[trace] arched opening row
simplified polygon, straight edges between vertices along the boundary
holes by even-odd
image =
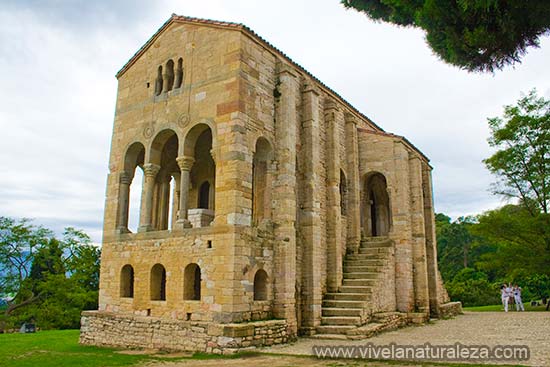
[[[183,300],[201,301],[201,282],[202,278],[200,265],[194,263],[190,263],[184,268],[183,291]],[[162,301],[166,301],[167,275],[165,267],[161,264],[155,264],[150,271],[150,278],[149,287],[151,300]],[[134,298],[135,281],[134,268],[129,264],[125,264],[120,271],[120,297],[125,298]],[[264,269],[259,269],[256,273],[254,279],[254,291],[253,300],[268,300],[268,276]]]
[[[212,132],[206,124],[198,124],[186,135],[184,156],[178,156],[179,143],[177,134],[171,130],[164,130],[154,138],[148,153],[148,162],[145,162],[146,150],[142,143],[136,142],[127,149],[124,160],[124,169],[120,176],[119,197],[119,208],[117,228],[122,232],[134,231],[169,230],[175,227],[176,223],[181,222],[184,227],[198,227],[210,225],[214,217],[215,193],[215,163],[211,155],[212,143]]]
[[[179,58],[177,62],[177,66],[175,66],[174,61],[171,59],[166,62],[165,66],[159,65],[157,69],[157,76],[155,82],[155,95],[159,95],[164,92],[165,93],[175,89],[181,88],[183,81],[184,72],[183,65],[183,59]]]

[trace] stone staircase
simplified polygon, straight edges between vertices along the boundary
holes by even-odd
[[[388,237],[372,237],[362,239],[358,253],[346,255],[344,262],[343,277],[342,285],[336,293],[326,293],[323,299],[321,325],[316,328],[316,338],[328,338],[345,339],[347,334],[354,334],[354,330],[370,321],[371,317],[371,301],[373,292],[377,288],[379,281],[378,276],[389,263],[389,259],[393,252],[393,243]]]

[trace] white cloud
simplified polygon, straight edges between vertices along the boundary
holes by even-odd
[[[470,74],[444,64],[433,55],[424,41],[422,31],[374,23],[357,12],[345,10],[337,0],[327,0],[310,3],[285,0],[272,2],[205,0],[198,2],[167,0],[156,2],[125,1],[115,3],[103,1],[72,3],[68,6],[59,2],[9,1],[0,12],[0,69],[4,71],[0,93],[0,139],[0,201],[1,215],[36,218],[36,222],[57,229],[70,225],[85,229],[97,243],[100,239],[107,166],[116,92],[115,74],[172,13],[244,23],[308,70],[388,131],[404,135],[433,160],[436,209],[454,216],[476,213],[502,204],[487,191],[492,180],[480,161],[491,153],[485,141],[489,135],[485,118],[500,115],[503,105],[515,103],[521,93],[536,87],[549,98],[550,70],[546,66],[550,53],[550,40],[543,38],[541,49],[531,50],[520,65],[495,74]]]

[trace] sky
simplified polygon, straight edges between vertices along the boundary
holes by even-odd
[[[3,0],[0,10],[0,132],[0,216],[33,218],[35,222],[59,232],[68,226],[84,229],[95,241],[100,243],[108,162],[116,96],[117,81],[114,75],[173,13],[189,16],[244,23],[309,71],[388,132],[405,136],[432,160],[436,211],[454,217],[477,214],[505,203],[490,193],[490,185],[494,180],[481,162],[493,153],[487,143],[488,135],[487,118],[502,115],[504,105],[514,104],[523,94],[536,87],[540,95],[550,98],[550,38],[542,38],[540,49],[530,49],[520,64],[492,74],[473,74],[445,64],[436,57],[425,43],[423,31],[373,22],[360,13],[346,9],[336,0],[262,2],[243,0],[184,0],[134,1],[94,0]]]

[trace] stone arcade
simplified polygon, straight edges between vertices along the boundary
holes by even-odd
[[[244,25],[184,17],[173,15],[118,73],[118,91],[107,186],[98,311],[85,311],[82,318],[81,342],[87,344],[203,351],[219,353],[289,341],[299,335],[359,338],[392,327],[460,311],[460,305],[450,303],[438,274],[430,166],[426,157],[405,138],[387,133],[296,63]],[[139,227],[135,234],[128,230],[130,187],[137,169],[143,172]]]

